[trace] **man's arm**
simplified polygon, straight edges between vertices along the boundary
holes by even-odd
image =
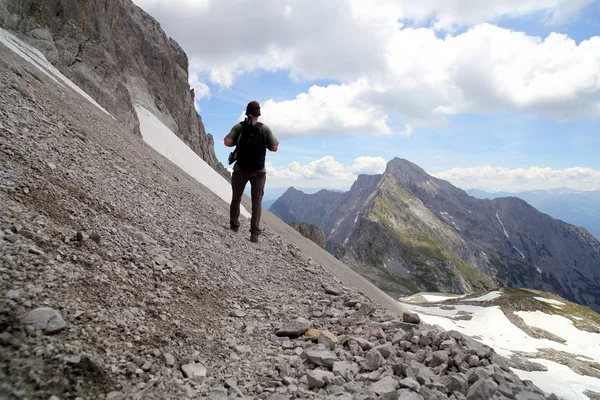
[[[266,140],[268,149],[273,152],[277,152],[279,143],[278,141],[273,134],[271,130],[267,125],[263,125],[263,129],[264,129],[267,136]]]
[[[233,147],[236,145],[236,141],[238,137],[239,132],[241,129],[241,123],[237,123],[239,124],[234,125],[231,130],[229,134],[224,138],[224,145],[227,147]]]

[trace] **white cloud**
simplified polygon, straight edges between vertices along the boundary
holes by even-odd
[[[267,168],[269,184],[272,187],[287,187],[291,186],[302,187],[318,187],[327,188],[348,189],[356,179],[359,174],[376,174],[381,173],[385,170],[386,162],[382,157],[359,157],[354,160],[352,165],[346,166],[336,160],[331,156],[325,156],[320,159],[304,164],[294,161],[285,168],[275,168],[272,163],[267,162]]]
[[[561,169],[554,169],[547,167],[538,167],[511,169],[486,165],[478,167],[464,168],[455,168],[434,175],[441,179],[447,180],[457,186],[465,189],[478,188],[495,191],[516,191],[553,189],[563,187],[580,190],[600,190],[600,170],[582,167],[576,167]]]
[[[370,90],[369,84],[364,80],[360,80],[347,85],[330,85],[326,87],[312,86],[307,93],[302,93],[292,100],[277,102],[270,99],[262,104],[262,112],[265,121],[283,137],[308,136],[308,135],[321,136],[343,132],[364,132],[374,135],[388,135],[394,132],[388,125],[388,117],[381,108],[365,102],[360,99],[362,93]]]
[[[381,157],[366,157],[362,156],[355,159],[351,169],[354,174],[380,174],[384,172],[387,164],[386,160]]]
[[[543,39],[484,23],[501,18],[543,14],[550,22],[567,19],[588,4],[591,0],[500,0],[492,2],[476,0],[348,0],[311,2],[310,7],[302,0],[240,0],[235,2],[206,0],[195,3],[189,0],[175,8],[166,0],[136,0],[160,21],[166,32],[180,42],[190,57],[191,64],[218,85],[230,86],[239,78],[253,71],[288,71],[293,79],[328,79],[339,83],[326,86],[314,86],[307,92],[285,101],[267,100],[263,106],[265,119],[285,137],[291,137],[358,132],[371,135],[410,134],[415,125],[439,122],[449,115],[466,113],[505,112],[525,112],[541,114],[561,121],[584,116],[600,117],[600,36],[578,43],[563,34],[552,34]],[[404,28],[401,22],[407,19],[435,21],[435,28]],[[436,29],[457,26],[472,26],[466,32],[440,37]],[[404,132],[395,132],[391,120],[409,124]]]
[[[474,25],[479,23],[493,21],[505,17],[511,18],[537,14],[543,14],[544,21],[550,24],[565,22],[592,2],[594,0],[536,0],[532,1],[522,0],[498,0],[492,1],[470,0],[394,0],[398,7],[404,11],[403,17],[423,22],[433,18],[435,29],[450,29],[459,25]]]
[[[200,80],[197,73],[190,71],[189,80],[190,85],[193,90],[194,88],[195,99],[195,103],[197,111],[199,112],[201,111],[198,102],[202,99],[211,96],[211,91],[209,86]]]

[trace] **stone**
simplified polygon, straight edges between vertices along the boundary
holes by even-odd
[[[476,355],[470,355],[467,360],[468,365],[472,368],[478,366],[480,361],[478,356]]]
[[[170,367],[174,366],[175,362],[175,359],[173,355],[169,353],[165,353],[162,355],[163,359],[163,360],[166,366]]]
[[[406,339],[407,332],[402,329],[398,329],[394,334],[392,340],[392,344],[395,345]]]
[[[325,286],[324,289],[325,293],[329,295],[338,296],[340,296],[343,292],[337,288],[333,287],[334,286]]]
[[[238,354],[246,354],[251,352],[252,350],[252,348],[248,345],[237,345],[239,346],[235,346],[234,349]]]
[[[181,366],[181,369],[185,377],[189,378],[189,379],[198,381],[206,378],[207,374],[207,370],[202,364],[198,363],[192,363],[186,364]]]
[[[390,394],[394,392],[400,383],[393,377],[388,375],[384,377],[375,383],[371,387],[376,394],[381,396]]]
[[[305,351],[304,355],[308,361],[316,365],[328,367],[332,367],[335,361],[338,361],[337,355],[322,347],[314,347]]]
[[[309,389],[316,388],[321,388],[325,386],[331,382],[334,378],[334,374],[332,372],[321,370],[308,370],[307,373],[308,385]]]
[[[28,312],[25,316],[23,320],[24,323],[34,326],[42,330],[46,334],[50,335],[55,334],[63,330],[67,327],[67,323],[64,320],[59,312],[49,307],[41,307]]]
[[[304,337],[305,337],[309,339],[317,339],[317,340],[321,337],[325,337],[329,339],[334,343],[338,343],[340,341],[339,340],[336,335],[335,335],[330,332],[325,330],[314,329],[310,329],[305,332]]]
[[[332,371],[334,375],[343,377],[348,382],[354,379],[354,378],[360,371],[359,365],[353,362],[343,361],[336,361],[332,367]]]
[[[379,351],[384,358],[387,358],[391,356],[396,354],[396,349],[392,344],[388,343],[374,347],[374,351],[375,350]]]
[[[488,400],[492,398],[492,396],[498,387],[497,383],[490,379],[479,379],[473,384],[469,387],[467,394],[467,400]]]
[[[363,364],[363,368],[368,371],[373,371],[379,368],[384,363],[384,359],[380,352],[376,350],[370,350],[367,354],[366,356]]]
[[[432,367],[436,367],[447,363],[449,359],[449,355],[447,351],[439,350],[441,351],[437,351],[432,354],[432,360],[430,366]]]
[[[403,379],[399,382],[399,383],[401,387],[408,388],[414,391],[415,392],[419,392],[420,386],[416,379],[408,377]]]
[[[303,335],[309,330],[310,326],[310,322],[303,319],[296,319],[298,320],[291,321],[285,324],[276,330],[275,333],[277,336],[282,337],[297,338]]]
[[[420,324],[421,321],[419,315],[415,313],[411,312],[404,312],[402,317],[403,321],[408,323],[411,324]]]
[[[452,392],[458,392],[465,395],[467,394],[468,384],[467,378],[461,374],[450,374],[449,377],[449,382],[447,386]]]

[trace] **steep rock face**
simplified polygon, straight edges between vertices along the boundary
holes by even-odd
[[[596,309],[600,309],[600,243],[584,230],[554,219],[516,198],[503,198],[492,200],[475,199],[449,183],[431,176],[417,166],[407,161],[396,158],[389,162],[384,174],[371,177],[360,177],[349,192],[328,196],[325,210],[320,210],[326,194],[320,192],[320,198],[295,191],[287,191],[270,209],[277,214],[283,208],[299,222],[305,221],[316,224],[326,233],[328,241],[328,250],[389,291],[397,293],[413,292],[421,290],[463,292],[488,288],[497,284],[520,287],[528,287],[557,293],[564,297]],[[352,207],[348,207],[349,199],[354,199]]]
[[[228,173],[215,156],[213,136],[206,134],[201,118],[196,111],[194,103],[194,92],[188,81],[188,60],[186,54],[176,42],[165,35],[158,22],[128,0],[83,1],[75,0],[0,0],[0,26],[20,33],[24,39],[41,51],[50,62],[91,96],[129,130],[139,135],[139,123],[133,105],[140,104],[149,110],[184,141],[189,147],[218,172],[227,177]]]
[[[317,227],[317,226],[313,224],[303,223],[298,224],[292,221],[289,225],[305,237],[320,246],[321,248],[325,249],[326,245],[326,238],[322,230]]]

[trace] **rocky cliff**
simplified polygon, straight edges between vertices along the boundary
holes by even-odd
[[[188,79],[188,58],[177,42],[166,36],[159,23],[129,0],[84,1],[70,0],[0,0],[0,27],[18,32],[22,38],[41,51],[52,64],[91,96],[132,133],[139,135],[139,124],[133,105],[140,104],[149,110],[182,139],[193,150],[212,167],[224,176],[229,175],[215,155],[213,137],[206,133],[202,120],[195,109],[194,92],[190,87]]]
[[[290,226],[297,231],[303,236],[317,244],[321,248],[325,249],[326,245],[326,238],[322,230],[317,227],[316,225],[312,224],[302,223],[298,224],[294,222],[290,222]]]
[[[390,161],[384,174],[369,178],[361,176],[348,193],[328,193],[324,190],[317,195],[306,195],[291,189],[272,205],[271,211],[288,221],[313,223],[322,228],[328,239],[328,249],[386,289],[395,292],[436,291],[467,292],[499,285],[534,288],[557,293],[564,297],[600,310],[600,243],[584,230],[554,219],[516,198],[485,200],[476,199],[447,182],[430,176],[417,166],[405,160],[395,159]],[[324,198],[328,200],[326,216],[320,215]],[[354,206],[347,207],[351,198]]]

